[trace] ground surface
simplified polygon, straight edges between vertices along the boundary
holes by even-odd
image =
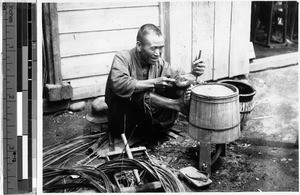
[[[248,76],[248,82],[255,88],[257,92],[255,96],[255,107],[243,129],[241,137],[237,140],[227,145],[226,157],[220,157],[214,165],[211,177],[213,183],[206,188],[202,189],[195,188],[183,181],[186,190],[190,192],[196,191],[203,192],[245,192],[249,191],[253,192],[266,191],[299,191],[299,176],[298,127],[298,66],[292,66],[279,69],[267,70],[262,72],[252,73]],[[193,166],[198,168],[198,144],[187,135],[187,122],[180,117],[174,128],[181,131],[182,136],[175,138],[163,139],[161,138],[156,140],[153,138],[143,145],[147,146],[149,154],[167,163],[174,172],[178,171],[178,169],[188,166]],[[80,112],[66,112],[56,116],[52,115],[44,115],[44,123],[43,136],[44,146],[48,146],[82,134],[95,131],[99,131],[99,126],[88,123],[85,117],[90,110],[90,101],[87,101],[87,105],[85,110]]]

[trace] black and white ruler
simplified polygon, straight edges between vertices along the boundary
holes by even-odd
[[[36,138],[37,98],[37,61],[36,38],[36,5],[31,3],[2,3],[2,7],[3,19],[2,24],[3,44],[2,48],[3,52],[3,98],[3,152],[4,156],[3,167],[4,194],[15,194],[28,193],[32,192],[33,164],[33,158],[36,154],[33,142]]]

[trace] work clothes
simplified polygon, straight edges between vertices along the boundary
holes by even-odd
[[[109,131],[114,135],[118,136],[125,131],[125,134],[129,134],[133,131],[142,131],[166,129],[172,126],[178,115],[177,111],[166,109],[153,107],[151,104],[149,93],[152,92],[171,98],[179,98],[174,89],[152,89],[141,91],[135,91],[135,87],[137,80],[144,80],[162,77],[174,78],[178,75],[184,74],[183,71],[172,69],[168,63],[161,58],[154,64],[150,65],[145,62],[136,48],[119,52],[115,55],[107,81],[105,95],[105,101],[108,107]]]

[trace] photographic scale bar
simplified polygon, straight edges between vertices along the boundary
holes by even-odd
[[[33,166],[34,162],[33,158],[36,159],[36,150],[33,146],[36,139],[36,110],[37,106],[36,97],[37,84],[36,57],[37,53],[36,46],[36,5],[29,3],[2,3],[3,17],[3,73],[4,77],[3,90],[3,139],[4,169],[3,173],[4,189],[4,194],[13,194],[28,193],[32,192],[34,183],[32,180],[35,176]]]

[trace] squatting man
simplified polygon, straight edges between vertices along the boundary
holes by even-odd
[[[169,63],[162,59],[162,54],[164,46],[164,38],[159,28],[152,24],[145,24],[138,30],[136,43],[136,47],[132,49],[118,52],[114,57],[107,81],[105,95],[105,101],[108,106],[108,121],[109,119],[108,129],[113,136],[120,136],[123,132],[127,137],[133,132],[138,135],[146,134],[155,131],[160,131],[168,129],[173,126],[175,121],[178,116],[179,112],[187,116],[189,112],[189,105],[191,93],[191,85],[195,83],[197,77],[202,75],[205,68],[205,64],[203,59],[196,59],[192,64],[192,68],[191,73],[186,74],[181,70],[172,68]]]

